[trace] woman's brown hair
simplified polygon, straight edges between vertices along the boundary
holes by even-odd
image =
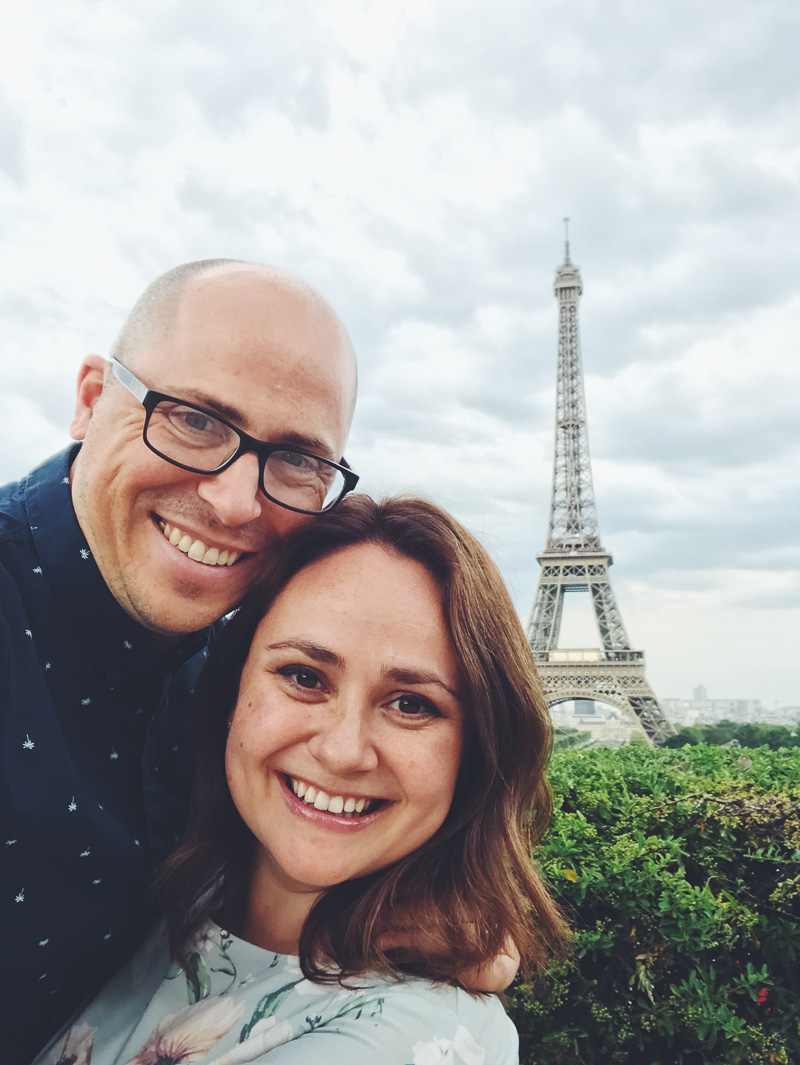
[[[240,678],[255,630],[281,591],[303,568],[339,550],[360,544],[373,544],[423,564],[440,586],[443,612],[462,675],[467,737],[451,808],[441,828],[420,848],[383,870],[331,887],[317,900],[304,924],[299,945],[300,964],[307,978],[325,981],[368,971],[411,973],[458,984],[458,972],[490,962],[511,937],[526,969],[540,969],[551,957],[563,955],[567,935],[564,922],[531,860],[530,849],[549,825],[552,803],[545,772],[551,746],[551,724],[544,693],[524,635],[499,571],[475,537],[439,507],[424,499],[402,497],[376,502],[365,496],[350,496],[336,509],[307,523],[286,544],[221,634],[198,687],[193,716],[196,753],[196,795],[192,819],[183,843],[163,868],[158,882],[174,956],[184,964],[192,937],[209,918],[236,911],[244,898],[253,841],[230,798],[225,775],[226,722],[236,703]],[[399,930],[411,932],[413,946],[389,949],[386,936]]]

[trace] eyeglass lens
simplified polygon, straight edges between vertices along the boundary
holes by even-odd
[[[146,430],[146,442],[163,457],[200,472],[214,472],[236,452],[240,442],[238,434],[229,426],[201,410],[170,401],[159,401],[152,410]],[[321,510],[338,499],[344,487],[344,478],[341,472],[324,460],[288,448],[270,452],[264,465],[262,484],[264,491],[275,500],[291,507],[312,512]]]

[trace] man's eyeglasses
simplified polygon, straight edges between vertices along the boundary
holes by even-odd
[[[329,510],[356,487],[359,477],[343,459],[337,463],[300,448],[259,441],[210,411],[180,399],[149,389],[115,359],[111,359],[113,376],[145,407],[143,439],[146,446],[157,455],[174,465],[191,472],[209,475],[221,473],[245,452],[255,452],[259,463],[259,482],[261,490],[269,500],[292,511],[313,514]]]

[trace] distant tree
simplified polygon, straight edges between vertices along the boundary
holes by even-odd
[[[684,728],[666,740],[663,746],[674,749],[687,745],[707,744],[714,746],[721,746],[729,743],[745,747],[756,748],[765,746],[773,750],[783,748],[800,747],[800,728],[790,729],[783,726],[765,723],[755,723],[737,724],[728,720],[724,720],[714,724],[701,724]]]
[[[728,719],[724,719],[716,723],[707,726],[707,732],[703,741],[709,745],[720,746],[724,745],[730,742],[735,738],[739,726],[734,722]]]
[[[796,730],[793,731],[783,726],[771,724],[762,724],[756,726],[761,737],[760,741],[760,745],[765,745],[774,750],[784,747],[795,747],[800,745],[800,736]]]
[[[662,746],[666,748],[676,749],[685,746],[696,746],[700,741],[697,735],[697,726],[682,728],[665,740]]]

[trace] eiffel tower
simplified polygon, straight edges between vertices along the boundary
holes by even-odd
[[[664,714],[645,676],[644,652],[632,650],[608,575],[612,559],[600,541],[590,462],[577,306],[583,288],[579,268],[571,262],[567,227],[564,262],[556,271],[554,289],[559,305],[559,331],[554,466],[548,535],[545,549],[538,557],[541,570],[526,635],[541,675],[550,706],[569,699],[593,699],[636,715],[650,741],[658,746],[675,730]],[[602,649],[558,650],[564,593],[589,591],[602,642]]]

